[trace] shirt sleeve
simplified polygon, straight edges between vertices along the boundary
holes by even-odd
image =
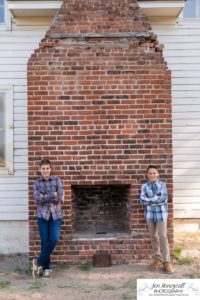
[[[63,200],[64,191],[63,190],[63,186],[60,178],[58,176],[57,178],[57,185],[56,189],[57,195],[55,195],[57,196],[53,195],[53,199],[51,199],[58,203],[59,202]]]
[[[145,206],[150,205],[151,198],[148,198],[146,194],[146,184],[143,184],[141,188],[140,200],[140,204],[145,205]]]
[[[147,206],[152,205],[150,206],[154,206],[165,203],[161,199],[161,203],[160,201],[159,203],[161,196],[156,194],[151,197],[148,197],[147,192],[146,190],[147,186],[146,184],[143,184],[141,188],[140,201],[141,204]],[[164,196],[164,192],[163,190],[163,194]]]
[[[168,202],[168,196],[166,184],[165,182],[162,182],[161,190],[160,191],[160,195],[156,196],[158,197],[157,200],[153,201],[152,206],[160,205],[165,204]]]
[[[34,184],[34,200],[39,204],[43,204],[51,202],[52,198],[52,194],[44,194],[46,195],[41,194],[40,189],[39,182],[36,180]]]

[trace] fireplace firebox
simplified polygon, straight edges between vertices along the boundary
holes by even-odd
[[[83,237],[92,238],[100,238],[107,237],[105,238],[115,237],[130,232],[129,223],[130,225],[130,207],[129,190],[129,186],[124,185],[106,185],[102,186],[72,186],[73,220],[73,229],[74,233],[73,236],[79,238]]]

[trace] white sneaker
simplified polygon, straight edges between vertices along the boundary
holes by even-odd
[[[44,271],[43,278],[45,279],[49,279],[51,276],[52,270],[50,269],[45,269]]]
[[[34,279],[40,277],[41,277],[41,276],[43,273],[42,266],[40,266],[37,264],[37,260],[35,257],[32,261],[32,275]]]

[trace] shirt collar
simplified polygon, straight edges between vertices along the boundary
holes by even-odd
[[[41,180],[44,181],[52,181],[53,177],[51,174],[48,180],[45,180],[41,175]]]
[[[152,183],[149,179],[149,184],[154,185],[158,185],[156,184],[160,181],[159,180],[158,178],[155,183]]]

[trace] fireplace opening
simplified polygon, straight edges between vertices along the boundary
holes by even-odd
[[[73,208],[73,234],[75,238],[100,238],[104,237],[108,238],[120,236],[129,233],[130,206],[129,195],[129,185],[104,185],[102,186],[72,186]]]

